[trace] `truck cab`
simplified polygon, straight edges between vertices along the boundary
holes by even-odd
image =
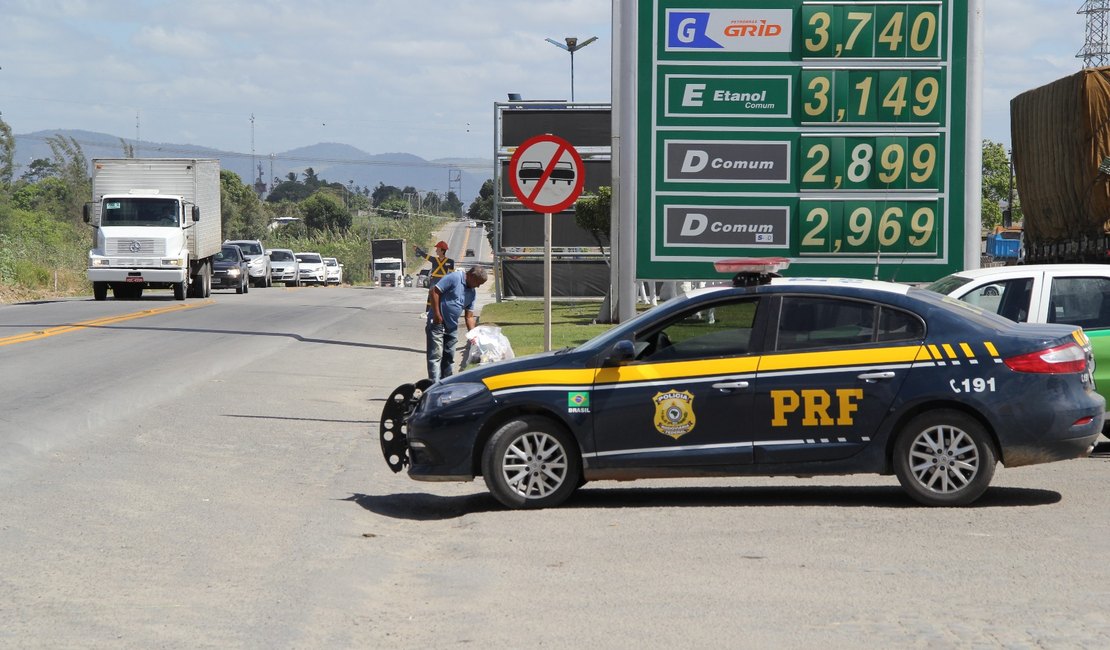
[[[400,286],[403,273],[403,266],[401,258],[379,258],[374,261],[374,277],[377,285],[382,287],[389,286],[393,287]]]
[[[94,287],[94,298],[104,300],[110,285],[117,298],[139,298],[144,286],[155,288],[173,288],[176,294],[179,288],[183,300],[189,272],[188,230],[199,216],[197,206],[189,206],[181,196],[162,195],[156,190],[134,190],[126,194],[105,194],[95,206],[99,215],[99,223],[95,233],[95,246],[89,251],[88,276]],[[85,222],[92,221],[90,204],[85,206]]]

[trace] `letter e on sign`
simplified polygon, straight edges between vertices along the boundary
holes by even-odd
[[[580,156],[570,143],[557,136],[546,134],[531,138],[520,145],[514,153],[509,163],[510,185],[515,195],[525,207],[536,212],[549,214],[558,213],[573,204],[581,194],[584,183],[584,166]]]

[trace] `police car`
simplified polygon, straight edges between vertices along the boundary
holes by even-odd
[[[985,493],[998,462],[1010,467],[1074,458],[1089,454],[1100,431],[1105,406],[1089,372],[1089,343],[1080,328],[1064,325],[1017,323],[937,293],[902,285],[862,280],[778,278],[754,286],[705,289],[653,308],[578,347],[473,368],[432,385],[425,381],[399,387],[388,399],[381,420],[381,447],[390,468],[422,481],[467,481],[481,475],[494,498],[512,508],[550,507],[562,503],[586,480],[761,475],[894,474],[912,499],[930,506],[968,505]]]

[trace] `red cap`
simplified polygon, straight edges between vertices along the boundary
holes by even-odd
[[[440,241],[434,246],[437,248],[443,249],[445,251],[449,250],[448,249],[448,245],[444,241]]]

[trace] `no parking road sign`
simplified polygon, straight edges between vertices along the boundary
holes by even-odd
[[[570,143],[557,136],[546,134],[531,138],[520,145],[514,153],[509,163],[510,183],[514,193],[524,206],[536,212],[548,214],[557,213],[567,208],[580,196],[584,183],[584,168],[582,159]]]

